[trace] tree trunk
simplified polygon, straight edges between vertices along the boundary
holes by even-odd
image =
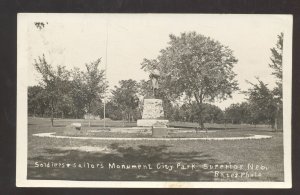
[[[198,111],[199,116],[198,123],[199,121],[199,125],[202,131],[204,128],[204,126],[202,112],[202,106],[203,100],[200,94],[200,98],[195,92],[194,95],[198,106],[199,112]]]
[[[91,119],[91,114],[89,112],[88,116],[89,120],[89,128],[91,125],[91,121],[90,117]]]
[[[89,124],[89,128],[91,125],[91,121],[90,117],[91,119],[90,106],[90,102],[88,106],[88,110]]]
[[[125,117],[126,119],[126,114],[122,114],[123,127],[125,127],[125,119],[126,121]]]
[[[199,124],[202,131],[204,128],[203,117],[201,115],[200,117]]]
[[[274,119],[274,122],[272,126],[273,126],[274,131],[277,131],[278,129],[278,119],[279,111],[279,107],[280,106],[276,105],[276,111]]]
[[[54,125],[54,109],[52,105],[51,110],[51,124],[53,128]]]
[[[274,131],[277,131],[278,129],[278,123],[277,114],[274,121]]]

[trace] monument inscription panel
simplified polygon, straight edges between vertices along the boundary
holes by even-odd
[[[144,108],[143,110],[142,119],[137,121],[137,126],[143,126],[147,127],[148,126],[152,126],[157,123],[158,123],[164,126],[167,126],[169,121],[168,120],[164,120],[164,114],[162,100],[160,99],[145,99],[144,102]]]

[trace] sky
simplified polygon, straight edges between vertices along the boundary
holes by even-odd
[[[277,15],[251,15],[201,14],[26,14],[19,16],[26,25],[26,39],[21,43],[27,46],[25,50],[27,61],[22,63],[27,67],[28,86],[37,85],[40,78],[33,65],[34,60],[44,53],[48,62],[54,66],[63,65],[70,70],[75,67],[84,70],[85,64],[95,61],[98,57],[102,59],[100,67],[107,69],[107,78],[111,90],[120,80],[127,79],[137,80],[148,79],[148,74],[143,71],[140,65],[144,58],[153,59],[159,55],[159,51],[167,47],[170,34],[179,35],[183,32],[195,31],[200,34],[211,37],[233,50],[233,55],[238,59],[238,63],[234,66],[233,71],[237,74],[236,79],[241,90],[247,90],[250,86],[246,81],[256,82],[255,76],[269,84],[270,89],[275,86],[275,78],[271,74],[272,70],[269,66],[271,53],[269,49],[275,46],[278,34],[286,31],[286,17]],[[245,101],[245,96],[236,91],[231,99],[214,103],[222,109],[224,109],[233,103]],[[43,22],[47,25],[41,31],[35,27],[34,22]]]

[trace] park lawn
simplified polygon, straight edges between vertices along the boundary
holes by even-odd
[[[269,135],[274,136],[270,139],[253,140],[217,141],[156,141],[152,140],[134,141],[109,141],[45,138],[32,136],[32,134],[39,133],[53,132],[60,133],[64,131],[65,126],[73,122],[80,122],[84,124],[85,129],[89,121],[85,120],[66,119],[64,120],[55,120],[55,126],[51,127],[49,119],[33,118],[28,118],[28,179],[49,179],[114,181],[118,180],[137,181],[244,181],[283,181],[283,141],[281,132],[272,132],[266,128],[249,129],[245,128],[232,130],[219,130],[217,135],[241,135],[256,134]],[[266,166],[268,170],[251,171],[251,173],[260,172],[262,176],[247,178],[238,178],[215,177],[214,172],[208,169],[199,169],[191,170],[175,169],[171,170],[154,168],[150,170],[122,169],[107,169],[108,163],[125,164],[151,164],[152,167],[162,164],[173,165],[176,167],[177,163],[188,164],[197,164],[201,165],[205,164],[216,165],[231,164],[247,166],[248,163],[252,164]],[[82,164],[103,164],[106,168],[92,168],[88,167],[82,168],[50,168],[40,167],[40,164],[49,163]],[[124,123],[116,121],[107,121],[107,126],[121,127]],[[98,121],[92,121],[92,127],[89,128],[98,130],[102,124]],[[125,123],[126,126],[135,126],[135,123]],[[236,173],[244,172],[244,170],[235,170]],[[204,132],[198,135],[206,135]]]
[[[144,133],[128,133],[101,131],[101,130],[97,132],[75,133],[77,134],[66,134],[63,132],[59,132],[54,135],[63,136],[82,137],[82,136],[87,137],[104,137],[125,138],[141,138],[145,137],[148,138],[152,138],[152,136],[151,131]],[[195,138],[193,137],[200,138],[204,138],[221,137],[219,138],[226,137],[246,137],[250,135],[251,134],[246,134],[245,132],[241,132],[227,131],[226,133],[218,131],[216,132],[210,132],[206,133],[202,132],[198,133],[192,132],[194,133],[183,133],[185,132],[179,133],[175,133],[169,132],[167,137],[165,138]]]

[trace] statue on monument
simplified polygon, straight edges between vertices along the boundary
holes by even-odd
[[[151,71],[149,77],[151,81],[151,88],[153,92],[153,96],[145,98],[144,97],[143,106],[142,119],[137,120],[137,126],[146,127],[152,127],[153,129],[152,136],[155,137],[162,137],[167,135],[167,128],[169,121],[166,119],[164,117],[163,100],[158,98],[158,89],[159,87],[158,80],[160,77],[160,73],[157,69],[153,69],[155,70]]]
[[[152,84],[151,88],[153,91],[153,97],[156,98],[157,98],[157,91],[159,87],[158,84],[158,80],[160,76],[160,74],[158,70],[156,69],[154,69],[150,74],[149,76],[151,80],[151,84]]]

